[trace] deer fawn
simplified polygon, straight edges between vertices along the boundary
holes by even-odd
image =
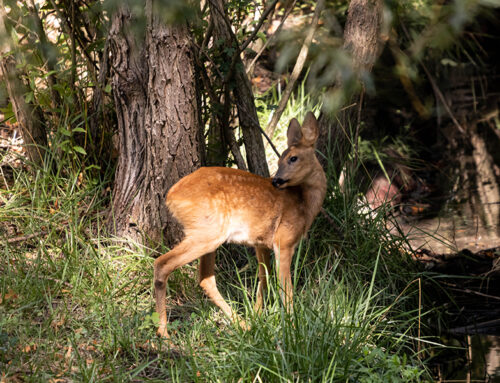
[[[219,167],[204,167],[183,178],[171,188],[167,195],[166,204],[176,219],[183,225],[185,238],[170,251],[155,260],[154,265],[156,308],[160,318],[158,334],[167,338],[166,293],[166,282],[171,272],[180,267],[199,258],[199,283],[207,296],[232,320],[238,319],[218,291],[214,274],[215,252],[218,247],[226,242],[248,245],[255,248],[259,266],[259,283],[255,310],[261,309],[263,292],[266,288],[270,251],[274,248],[280,281],[288,304],[292,303],[292,285],[290,271],[291,261],[295,248],[301,237],[305,235],[321,208],[326,192],[326,179],[325,174],[315,154],[315,144],[319,134],[317,120],[310,111],[306,116],[302,128],[296,119],[291,120],[287,131],[288,147],[280,157],[275,178],[266,178],[236,169]]]

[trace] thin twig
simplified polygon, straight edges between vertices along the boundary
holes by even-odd
[[[457,128],[462,134],[466,134],[465,130],[455,117],[445,98],[443,94],[435,82],[432,76],[423,62],[420,63],[420,64],[424,70],[434,91],[438,96],[447,112],[452,120],[454,124]]]
[[[278,0],[274,0],[267,8],[262,15],[252,33],[242,45],[240,51],[244,51],[253,40],[259,31],[267,17],[270,13],[275,7],[278,2]]]
[[[224,77],[217,66],[213,61],[209,54],[206,51],[203,47],[202,45],[201,47],[194,41],[192,41],[193,46],[197,49],[199,50],[198,57],[199,55],[199,60],[201,60],[201,56],[205,56],[206,59],[212,64],[213,68],[213,69],[222,80],[224,80]]]
[[[6,242],[10,244],[20,242],[26,241],[33,238],[47,234],[47,230],[43,230],[37,233],[28,234],[28,235],[19,236],[7,239]]]
[[[48,40],[44,29],[42,19],[41,19],[36,6],[34,0],[31,0],[28,8],[35,23],[36,29],[36,33],[40,42],[39,49],[41,53],[43,58],[46,62],[47,68],[49,73],[50,73],[47,77],[53,100],[55,106],[61,105],[61,99],[59,93],[55,90],[55,86],[58,82],[54,73],[56,70],[56,65],[57,63],[54,57],[52,57],[50,53],[47,53],[47,47],[53,45]]]
[[[97,83],[97,76],[96,74],[97,66],[94,62],[85,48],[84,44],[81,40],[79,35],[75,35],[76,41],[80,47],[84,57],[85,57],[88,64],[89,71],[92,77],[94,82]],[[51,5],[55,10],[64,27],[66,28],[66,33],[71,36],[74,30],[74,26],[70,26],[70,24],[66,17],[62,14],[60,10],[54,0],[50,0]]]
[[[286,20],[292,11],[295,5],[297,0],[293,0],[290,5],[288,9],[286,9],[284,14],[277,29],[276,30],[273,34],[273,35],[268,38],[260,50],[252,60],[248,66],[246,70],[247,75],[251,72],[256,62],[260,57],[269,44],[279,33]]]
[[[218,112],[214,112],[214,114],[211,118],[215,117],[216,123],[220,125],[223,129],[226,136],[226,138],[229,142],[229,146],[230,150],[239,169],[243,170],[247,170],[246,164],[240,151],[233,132],[224,122],[225,120]],[[203,64],[201,61],[201,52],[195,55],[196,64],[200,67],[200,72],[203,84],[206,90],[211,101],[217,105],[222,105],[221,97],[217,96],[212,87],[210,80],[207,75]],[[201,49],[197,46],[196,42],[192,41],[193,45],[196,49]],[[212,63],[216,69],[218,68]],[[223,112],[225,114],[225,107]],[[223,79],[222,74],[220,77]],[[224,106],[227,104],[226,102]]]
[[[229,144],[231,152],[232,153],[237,165],[239,169],[247,171],[248,169],[246,165],[242,155],[235,137],[234,132],[229,126],[226,130],[226,134],[229,141]]]
[[[301,73],[304,66],[313,37],[316,30],[321,12],[324,7],[324,0],[319,0],[316,5],[316,7],[310,27],[300,51],[288,83],[278,106],[278,107],[274,113],[270,122],[267,127],[266,131],[271,138],[275,131],[278,122],[287,104],[289,98],[293,90],[296,81]]]
[[[440,282],[445,285],[450,286],[450,289],[453,290],[470,294],[473,294],[484,297],[497,300],[500,300],[500,297],[487,294],[465,288],[461,288],[456,285],[456,284],[445,282]]]
[[[199,53],[198,57],[201,61],[201,55],[204,54],[206,55],[205,51],[204,53],[205,48],[208,44],[213,32],[214,26],[213,18],[210,18],[208,28],[207,26],[207,31],[205,35],[201,45],[199,48]],[[195,43],[194,40],[193,43]]]
[[[278,157],[280,157],[280,153],[279,152],[268,135],[266,133],[259,123],[258,127],[259,126],[261,133],[266,139],[273,150]]]
[[[455,117],[444,96],[431,75],[423,61],[420,61],[420,65],[421,65],[428,78],[435,93],[443,104],[444,107],[447,112],[452,120],[454,124],[457,128],[462,134],[466,134],[465,130]],[[407,38],[411,41],[410,35],[404,24],[401,24],[404,32]]]

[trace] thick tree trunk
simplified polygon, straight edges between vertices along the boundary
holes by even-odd
[[[268,178],[269,173],[261,131],[250,82],[245,72],[243,62],[238,54],[233,66],[233,54],[223,53],[227,55],[226,63],[230,68],[232,76],[228,77],[233,91],[234,99],[237,108],[239,121],[242,131],[243,140],[245,147],[248,169],[252,172]],[[238,43],[231,29],[229,21],[226,14],[223,0],[212,0],[209,2],[211,15],[214,25],[214,39],[217,41],[224,41],[225,47],[235,49],[239,52],[239,47],[234,45]],[[228,49],[224,52],[232,52]],[[230,86],[227,82],[224,86]]]
[[[320,134],[318,141],[318,150],[326,155],[331,155],[335,154],[335,158],[330,158],[333,162],[336,169],[338,170],[350,150],[351,144],[349,139],[350,131],[357,131],[364,92],[361,78],[371,71],[382,50],[384,42],[381,38],[383,0],[351,0],[348,10],[348,14],[344,31],[344,48],[352,58],[352,66],[361,82],[361,93],[358,87],[345,87],[340,78],[336,78],[335,90],[344,87],[344,105],[349,106],[334,116],[327,112],[322,112],[319,118]],[[322,159],[322,164],[327,163],[326,159]]]
[[[120,141],[120,154],[113,193],[112,225],[119,236],[123,236],[142,242],[146,240],[159,241],[163,233],[170,244],[179,239],[181,234],[180,228],[168,213],[165,204],[165,199],[168,189],[180,179],[200,166],[201,162],[198,110],[196,96],[194,66],[186,27],[180,25],[174,26],[164,26],[149,11],[146,38],[142,41],[137,41],[137,36],[133,36],[131,24],[136,22],[128,9],[123,7],[113,16],[110,37],[114,72],[113,85]],[[151,1],[147,1],[146,9],[152,10]]]

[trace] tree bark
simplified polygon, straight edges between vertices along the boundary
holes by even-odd
[[[0,74],[5,82],[8,94],[13,107],[13,110],[20,127],[28,159],[37,166],[43,166],[46,149],[48,144],[46,131],[43,122],[43,116],[40,110],[31,103],[26,102],[25,96],[31,89],[25,84],[21,78],[21,74],[16,65],[14,57],[6,54],[13,49],[12,48],[7,30],[6,19],[6,11],[3,5],[3,1],[0,1],[0,34],[3,38],[0,50]]]
[[[48,144],[46,131],[43,122],[43,116],[39,109],[32,104],[25,101],[25,95],[31,90],[21,79],[13,57],[8,56],[0,60],[1,74],[6,84],[9,97],[12,104],[14,113],[21,129],[24,145],[28,159],[37,166],[43,166],[46,149]]]
[[[165,205],[167,190],[181,178],[201,166],[201,150],[199,130],[198,108],[196,97],[194,66],[187,28],[181,25],[164,26],[152,12],[152,0],[145,2],[148,16],[146,38],[139,40],[133,33],[132,23],[138,22],[124,5],[113,16],[110,37],[114,72],[113,85],[120,143],[120,154],[113,193],[112,225],[117,235],[127,237],[140,242],[150,240],[156,243],[164,236],[171,245],[181,237],[181,229],[169,214]]]
[[[319,118],[320,136],[318,140],[318,150],[326,155],[335,156],[330,158],[333,162],[336,169],[340,168],[351,147],[349,134],[352,126],[357,133],[359,126],[359,121],[364,93],[363,77],[370,73],[383,48],[384,42],[381,37],[383,6],[383,0],[351,0],[349,5],[347,18],[344,30],[344,38],[343,49],[347,51],[351,57],[353,69],[361,83],[361,92],[358,87],[346,86],[338,77],[333,88],[334,92],[341,89],[344,94],[343,104],[347,107],[334,116],[327,112],[322,112]],[[325,165],[327,160],[322,158],[321,162]]]

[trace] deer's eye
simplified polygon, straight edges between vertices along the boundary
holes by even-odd
[[[292,163],[297,161],[298,157],[297,156],[293,156],[291,157],[290,157],[289,161]]]

